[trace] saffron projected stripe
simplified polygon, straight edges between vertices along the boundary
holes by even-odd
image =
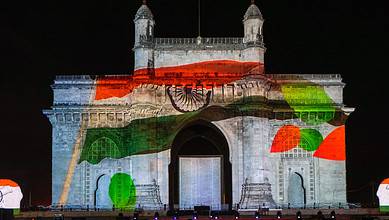
[[[163,67],[152,69],[142,69],[135,71],[134,76],[130,75],[121,77],[109,76],[100,77],[97,81],[97,85],[95,99],[98,100],[106,99],[114,97],[121,98],[131,93],[134,89],[143,84],[164,85],[204,85],[208,90],[214,85],[220,85],[232,82],[241,79],[244,75],[263,73],[263,64],[256,62],[244,62],[225,60],[221,60],[219,61],[210,61],[171,67]]]

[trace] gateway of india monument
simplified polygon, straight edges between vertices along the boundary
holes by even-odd
[[[348,116],[355,109],[344,106],[343,99],[344,84],[340,75],[300,74],[268,74],[264,69],[264,55],[266,51],[263,33],[263,16],[253,1],[243,16],[243,37],[198,38],[161,38],[154,36],[155,22],[152,12],[144,1],[135,15],[135,43],[133,47],[135,62],[133,71],[120,75],[58,75],[52,86],[54,97],[52,108],[43,111],[52,124],[52,205],[73,206],[106,209],[111,208],[157,210],[172,208],[192,209],[196,206],[209,206],[212,210],[290,207],[346,207],[346,168],[345,123]]]

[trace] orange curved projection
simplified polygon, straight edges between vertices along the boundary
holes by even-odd
[[[15,182],[11,180],[7,179],[0,179],[0,186],[7,186],[14,187],[18,187],[18,184]]]
[[[300,135],[300,130],[297,126],[291,125],[285,125],[279,129],[273,140],[271,148],[271,153],[288,151],[288,150],[292,149],[298,145],[300,141],[301,136]]]
[[[198,85],[202,85],[209,89],[213,86],[216,86],[232,82],[238,80],[247,75],[254,74],[263,74],[263,64],[259,62],[245,62],[226,60],[220,60],[218,61],[208,61],[184,65],[169,67],[163,67],[152,69],[145,68],[134,71],[134,76],[130,75],[124,76],[105,76],[97,78],[97,85],[95,97],[95,100],[100,100],[115,97],[121,98],[129,94],[137,87],[142,84],[165,85],[190,85],[194,86]]]
[[[342,161],[346,159],[345,140],[345,126],[343,125],[333,130],[323,141],[320,145],[317,150],[313,155],[315,157],[331,160],[337,160]]]

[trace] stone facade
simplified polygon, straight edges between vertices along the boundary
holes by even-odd
[[[143,4],[135,17],[135,60],[134,75],[102,76],[57,76],[53,85],[54,99],[53,108],[43,111],[53,126],[52,163],[52,203],[62,205],[76,205],[84,207],[110,208],[117,203],[113,195],[112,177],[117,173],[124,173],[131,176],[138,194],[134,206],[150,209],[161,209],[163,205],[174,203],[169,195],[171,191],[169,176],[174,138],[188,124],[199,119],[212,125],[223,135],[228,144],[229,158],[225,158],[231,165],[231,181],[233,198],[221,202],[244,209],[281,206],[302,207],[346,205],[346,179],[345,158],[321,156],[316,152],[324,148],[334,130],[344,125],[344,119],[354,110],[344,106],[342,92],[345,85],[339,75],[264,74],[263,69],[265,48],[262,33],[263,18],[256,5],[251,5],[244,16],[244,38],[155,38],[153,34],[155,24],[151,11]],[[294,148],[273,152],[278,133],[283,127],[291,125],[303,129],[310,129],[320,133],[324,140],[318,148],[306,150],[301,141]],[[214,62],[226,69],[231,62],[242,64],[243,73],[202,71],[210,65],[200,66],[205,62]],[[163,123],[173,117],[171,133],[166,134]],[[185,72],[195,64],[201,67],[195,66],[192,76]],[[193,101],[181,103],[184,96]],[[243,66],[253,64],[248,72]],[[136,150],[143,145],[147,145],[146,150]],[[174,72],[171,67],[181,67],[179,71]],[[287,98],[296,91],[296,98]],[[329,120],[320,120],[330,113]],[[156,121],[149,126],[150,120]]]

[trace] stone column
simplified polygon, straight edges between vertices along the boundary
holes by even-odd
[[[271,186],[269,182],[271,171],[271,163],[267,146],[268,142],[268,134],[269,124],[268,119],[255,117],[243,117],[243,151],[244,155],[245,183],[242,187],[242,194],[240,202],[240,208],[257,208],[264,205],[268,207],[274,207],[275,205],[271,195]]]

